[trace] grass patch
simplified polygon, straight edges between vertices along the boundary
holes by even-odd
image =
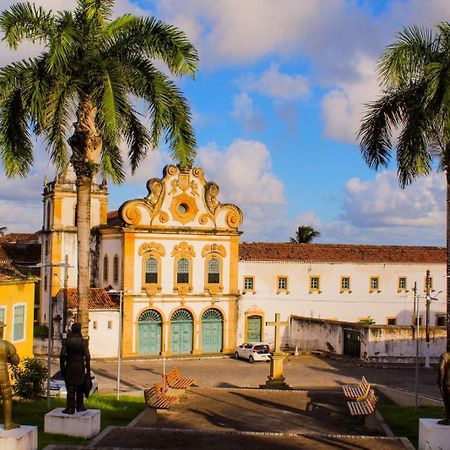
[[[88,409],[101,409],[101,430],[110,425],[125,426],[139,414],[144,408],[144,402],[142,397],[121,396],[119,401],[115,396],[97,395],[93,395],[84,403]],[[84,444],[89,441],[83,438],[78,438],[61,435],[44,433],[44,416],[48,412],[46,399],[36,401],[28,400],[22,400],[14,401],[13,410],[13,416],[16,422],[26,425],[38,425],[38,449],[41,449],[50,444]],[[66,399],[52,398],[51,403],[51,410],[60,407],[65,407]]]
[[[378,408],[391,429],[396,436],[404,436],[408,438],[413,445],[417,448],[418,446],[419,418],[444,418],[445,414],[443,408],[438,406],[420,406],[416,412],[415,407],[401,407],[397,405],[392,405],[380,404]]]

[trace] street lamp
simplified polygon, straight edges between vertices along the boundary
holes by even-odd
[[[47,362],[48,366],[47,371],[47,387],[46,391],[47,401],[47,407],[49,410],[51,405],[50,398],[50,389],[51,367],[52,345],[52,276],[50,276],[49,281],[49,288],[48,311],[48,319],[48,355]],[[44,268],[63,267],[67,270],[70,266],[66,263],[50,264],[40,263],[35,266],[37,267]]]

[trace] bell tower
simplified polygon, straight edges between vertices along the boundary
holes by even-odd
[[[73,170],[70,166],[55,177],[54,181],[44,181],[43,204],[43,224],[41,234],[41,275],[40,310],[39,318],[41,324],[48,324],[49,306],[49,298],[54,298],[60,289],[73,287],[77,287],[77,239],[76,206],[77,201],[76,192],[75,175]],[[94,181],[92,185],[91,210],[91,228],[107,224],[108,196],[107,185],[105,180],[99,184]]]

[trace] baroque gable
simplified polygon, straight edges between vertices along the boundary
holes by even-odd
[[[154,227],[163,228],[178,228],[185,227],[212,230],[237,231],[243,219],[242,211],[236,206],[231,204],[221,204],[217,198],[220,189],[217,184],[205,180],[203,170],[197,167],[193,168],[180,168],[174,165],[167,165],[163,171],[163,178],[152,178],[147,183],[148,195],[141,199],[136,199],[125,202],[119,210],[119,216],[127,226],[138,228]]]

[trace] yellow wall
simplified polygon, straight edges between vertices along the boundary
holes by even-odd
[[[33,357],[33,326],[34,304],[34,281],[10,281],[0,282],[0,308],[6,308],[4,321],[6,325],[3,337],[14,345],[21,359],[28,357]],[[13,339],[13,312],[15,304],[25,304],[25,310],[24,339],[16,342]]]

